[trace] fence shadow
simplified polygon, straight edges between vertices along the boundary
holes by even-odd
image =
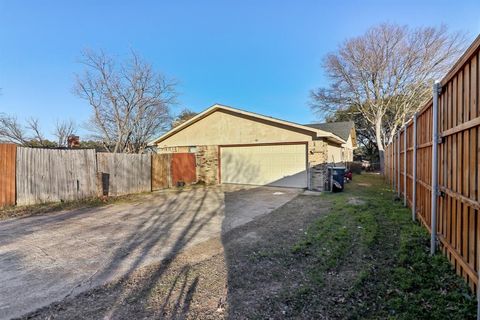
[[[89,209],[76,210],[38,217],[0,222],[0,282],[7,284],[0,289],[0,299],[12,305],[0,311],[0,317],[18,316],[27,311],[65,297],[63,302],[43,308],[29,316],[43,318],[54,315],[58,318],[71,318],[76,316],[72,309],[84,318],[124,318],[126,314],[173,319],[184,318],[192,313],[192,304],[199,288],[206,285],[195,270],[196,263],[213,255],[220,255],[217,262],[220,282],[225,283],[225,288],[208,305],[208,309],[216,314],[217,304],[224,304],[226,300],[228,279],[240,271],[232,265],[223,261],[220,234],[240,234],[236,231],[242,225],[256,219],[279,205],[278,198],[271,196],[275,189],[238,186],[196,187],[187,191],[162,191],[143,196],[136,202]],[[178,266],[175,261],[182,258],[183,249],[205,243],[207,253],[195,252],[199,257]],[[258,168],[243,165],[241,174],[257,172]],[[19,290],[19,282],[11,283],[13,278],[29,287],[29,291]],[[61,283],[64,288],[52,287],[51,283]],[[22,268],[7,270],[14,263]],[[10,263],[1,257],[10,256]],[[259,203],[254,201],[255,197],[263,200]],[[104,283],[111,283],[105,287],[98,287]],[[230,245],[229,250],[236,249]],[[116,281],[121,276],[122,280]]]

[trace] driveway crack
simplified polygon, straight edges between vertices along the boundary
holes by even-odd
[[[37,245],[32,244],[32,246],[36,248],[42,252],[45,256],[51,260],[53,261],[51,262],[56,262],[57,260],[50,255],[48,253],[45,249]]]

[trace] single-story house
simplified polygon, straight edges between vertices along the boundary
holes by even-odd
[[[356,133],[355,126],[353,121],[347,121],[343,122],[337,122],[319,123],[307,124],[306,126],[312,127],[318,129],[332,133],[346,141],[339,149],[336,145],[329,145],[328,154],[328,162],[337,165],[342,165],[349,162],[353,162],[353,153],[357,146]]]
[[[150,143],[156,146],[158,153],[195,153],[195,161],[197,180],[209,184],[228,183],[306,188],[320,191],[324,190],[329,157],[329,153],[340,153],[344,145],[348,144],[348,140],[341,137],[334,133],[323,130],[310,125],[303,125],[254,113],[218,104],[215,104],[191,119],[172,129]]]

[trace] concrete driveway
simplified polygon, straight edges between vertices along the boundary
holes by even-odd
[[[98,208],[81,209],[40,216],[7,220],[0,223],[0,319],[7,319],[21,315],[130,273],[139,267],[171,257],[183,249],[216,236],[248,222],[281,206],[296,196],[300,190],[293,189],[266,187],[218,186],[219,187],[199,188],[181,192],[165,191],[139,196],[139,200],[131,203],[114,204]]]

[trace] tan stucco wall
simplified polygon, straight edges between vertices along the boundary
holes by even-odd
[[[294,131],[290,129],[284,128],[280,125],[269,124],[253,120],[243,116],[237,116],[221,110],[218,110],[211,114],[158,143],[158,147],[209,145],[246,144],[265,143],[288,142],[311,141],[313,133]]]
[[[351,149],[353,149],[353,144],[351,136],[349,136],[346,142],[343,146],[346,148]]]
[[[340,145],[329,142],[328,147],[328,163],[335,165],[343,165],[347,162],[353,161],[353,149],[354,151],[352,140],[350,135],[345,144]]]
[[[343,146],[345,150],[344,153],[344,160],[347,162],[352,162],[353,160],[353,152],[354,148],[352,138],[351,134]]]
[[[339,165],[343,163],[345,161],[343,153],[343,148],[342,146],[338,144],[328,143],[328,148],[327,146],[328,151],[328,155],[327,159],[328,163],[332,164],[333,165]]]

